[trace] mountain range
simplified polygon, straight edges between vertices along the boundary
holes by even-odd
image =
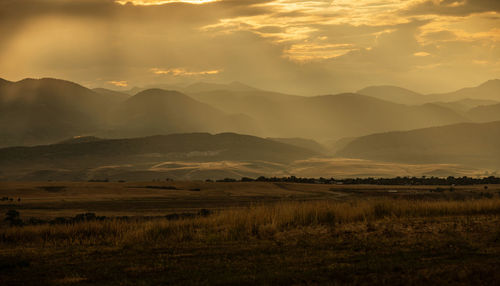
[[[498,131],[490,121],[500,120],[500,80],[491,80],[475,88],[467,88],[444,94],[423,95],[403,88],[388,86],[368,87],[357,92],[306,97],[262,90],[236,82],[225,85],[217,84],[199,83],[173,90],[154,88],[147,89],[135,88],[138,92],[133,94],[101,88],[89,89],[75,83],[56,79],[44,78],[40,79],[26,79],[16,82],[0,79],[0,147],[44,145],[53,146],[54,142],[90,146],[104,150],[113,151],[119,144],[110,149],[103,148],[112,140],[116,144],[131,137],[150,138],[154,135],[180,133],[197,134],[230,132],[264,137],[266,142],[308,151],[316,156],[333,155],[347,157],[408,163],[421,162],[435,163],[439,162],[467,164],[480,167],[496,168],[495,160],[499,159],[488,142],[496,142],[490,133]],[[128,151],[119,155],[129,161],[135,161],[140,144],[125,145]],[[40,146],[33,149],[24,149],[15,155],[23,158],[23,152],[44,153],[47,147]],[[210,160],[250,160],[233,154],[227,158],[214,156]],[[252,152],[251,145],[240,151],[264,160]],[[191,144],[189,140],[211,140],[191,135],[183,144]],[[461,136],[476,138],[479,142],[465,140],[460,140]],[[459,156],[462,152],[478,159],[476,160]],[[439,144],[451,147],[447,150],[437,148]],[[286,153],[290,158],[299,159],[307,156],[294,157],[291,153]],[[107,156],[88,155],[101,163],[98,158]],[[338,142],[324,145],[317,142]],[[117,163],[118,156],[108,163]],[[206,150],[198,146],[196,152]],[[441,134],[454,134],[446,138]],[[181,156],[182,161],[191,159]],[[453,144],[461,141],[465,144]],[[272,157],[272,152],[265,155]],[[441,154],[437,156],[433,150]]]
[[[484,82],[478,86],[465,88],[450,92],[445,93],[423,94],[399,87],[395,86],[371,86],[357,91],[357,93],[403,104],[410,105],[415,105],[433,102],[442,102],[454,104],[456,102],[460,102],[471,108],[487,103],[495,102],[500,103],[500,79],[495,79]]]

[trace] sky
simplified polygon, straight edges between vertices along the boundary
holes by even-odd
[[[451,91],[459,88],[477,85],[490,79],[500,78],[500,0],[339,0],[330,1],[258,0],[54,0],[1,0],[0,5],[0,78],[15,81],[25,78],[55,77],[74,81],[89,87],[103,87],[119,89],[157,85],[186,85],[197,81],[223,83],[237,81],[261,88],[295,94],[310,95],[355,91],[370,85],[397,85],[424,93]]]

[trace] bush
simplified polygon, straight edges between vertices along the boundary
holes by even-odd
[[[6,217],[4,220],[10,224],[12,226],[21,226],[23,225],[23,221],[20,218],[20,214],[18,211],[14,210],[10,210],[6,212]]]

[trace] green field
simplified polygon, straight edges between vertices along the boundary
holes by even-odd
[[[174,182],[117,183],[63,182],[0,183],[0,196],[14,199],[0,202],[1,213],[17,209],[24,226],[11,226],[5,220],[0,229],[0,285],[235,285],[326,285],[444,285],[493,285],[500,281],[500,186],[391,186],[272,183],[258,182],[244,183]],[[74,220],[75,216],[82,213],[94,213],[98,219]]]

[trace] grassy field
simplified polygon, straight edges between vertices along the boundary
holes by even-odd
[[[0,197],[22,198],[0,203],[3,213],[15,208],[27,225],[21,227],[4,224],[0,228],[0,285],[195,285],[206,284],[229,285],[319,285],[444,285],[496,285],[500,279],[500,186],[437,187],[433,186],[370,186],[318,185],[274,183],[213,183],[197,182],[97,183],[0,183]],[[52,221],[56,216],[71,217],[82,212],[91,212],[107,218],[59,223],[28,224],[30,216]],[[193,215],[172,220],[173,213]]]

